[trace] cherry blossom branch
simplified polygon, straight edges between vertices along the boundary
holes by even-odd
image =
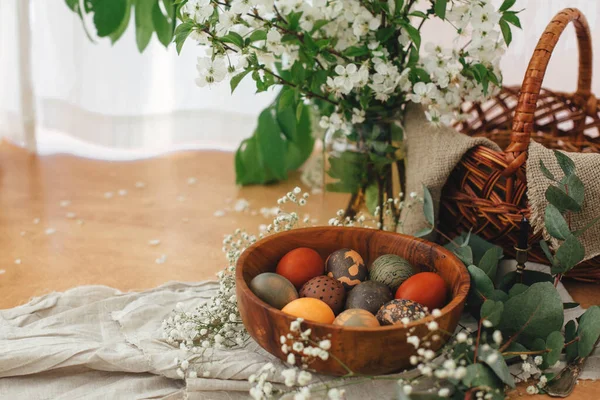
[[[334,105],[340,104],[326,97],[310,91],[303,89],[299,86],[293,83],[288,81],[268,68],[264,67],[260,68],[265,72],[268,73],[279,80],[281,85],[282,84],[292,87],[297,88],[304,92],[307,97],[311,97],[318,98],[322,100],[330,103]]]

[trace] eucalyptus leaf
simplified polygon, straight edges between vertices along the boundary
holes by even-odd
[[[423,208],[423,212],[427,221],[432,227],[435,226],[434,206],[431,194],[428,188],[423,184],[423,201],[424,199]]]
[[[512,297],[504,303],[504,310],[499,328],[503,331],[520,337],[521,335],[532,338],[546,338],[552,331],[561,330],[564,318],[563,313],[562,301],[558,292],[552,283],[546,282],[532,284],[528,289],[521,293]]]
[[[577,237],[571,235],[560,245],[555,254],[555,259],[559,262],[552,266],[551,272],[554,274],[561,273],[565,273],[571,269],[580,262],[582,261],[585,255],[585,251],[583,246]]]
[[[553,181],[556,181],[556,179],[552,173],[549,170],[544,163],[543,160],[540,159],[540,169],[542,173],[543,173],[545,177]]]
[[[510,289],[508,293],[509,298],[520,294],[526,291],[526,290],[530,287],[521,283],[515,283]]]
[[[550,250],[548,245],[545,240],[541,240],[539,243],[545,255],[552,265],[556,264],[555,263],[555,260],[553,255]]]
[[[574,174],[568,176],[565,182],[567,189],[569,197],[575,200],[580,207],[583,206],[585,190],[583,182]]]
[[[565,342],[570,342],[574,340],[577,336],[577,328],[575,320],[570,320],[565,326]],[[565,351],[567,360],[567,362],[571,362],[575,360],[578,356],[578,342],[573,342],[565,347]]]
[[[544,221],[546,229],[551,236],[560,240],[564,240],[572,234],[570,230],[567,222],[561,213],[556,207],[549,203],[546,208],[545,213]]]
[[[549,186],[545,193],[545,197],[549,203],[553,205],[557,208],[562,212],[569,210],[572,211],[580,211],[581,207],[578,202],[556,186]]]
[[[494,289],[493,283],[484,271],[474,265],[469,265],[467,268],[471,278],[471,287],[470,291],[478,298],[484,301],[491,295]]]
[[[505,302],[509,297],[507,293],[501,290],[496,289],[489,295],[488,299],[501,302]]]
[[[459,247],[454,249],[453,252],[465,265],[469,265],[473,264],[473,257],[472,250],[471,248],[467,246],[468,247]]]
[[[587,357],[592,351],[600,335],[600,306],[594,305],[587,309],[581,317],[580,316],[578,331],[579,340],[577,344],[578,357]]]
[[[504,308],[504,304],[500,301],[488,300],[485,300],[481,308],[480,317],[482,320],[486,320],[490,322],[494,326],[499,325],[503,312]]]
[[[471,364],[472,365],[467,366],[465,375],[462,379],[463,384],[469,388],[474,387],[481,387],[498,388],[501,386],[501,382],[498,378],[496,374],[487,366],[481,363]]]
[[[498,262],[502,256],[502,250],[498,247],[492,247],[485,253],[479,262],[478,267],[484,271],[491,279],[495,279],[497,271]]]
[[[515,389],[515,382],[512,376],[509,371],[505,360],[498,351],[492,348],[485,348],[481,347],[477,358],[488,366],[495,374],[499,379],[510,387]]]
[[[554,150],[554,154],[557,161],[560,167],[566,176],[569,176],[575,174],[576,169],[575,168],[575,164],[568,156],[561,152],[557,150]]]
[[[545,353],[543,357],[548,366],[553,366],[559,359],[564,347],[565,339],[560,331],[554,331],[549,334],[546,340],[546,348],[551,351]]]

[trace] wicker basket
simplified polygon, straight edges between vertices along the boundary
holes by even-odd
[[[514,246],[518,241],[519,226],[522,214],[529,215],[526,194],[525,162],[530,138],[550,148],[576,152],[600,152],[600,106],[595,96],[591,94],[592,52],[589,27],[585,18],[578,9],[565,9],[556,15],[546,29],[536,47],[520,89],[506,88],[493,100],[484,104],[472,104],[464,106],[471,117],[459,127],[464,133],[474,136],[485,136],[498,143],[505,152],[497,152],[484,147],[476,147],[466,154],[451,175],[443,190],[440,212],[440,229],[451,236],[472,228],[474,233],[502,246],[507,253],[514,255]],[[579,75],[577,92],[573,94],[553,92],[540,88],[552,52],[561,34],[570,21],[575,25],[579,48]],[[600,256],[579,265],[568,274],[573,278],[590,281],[600,281]],[[541,238],[539,234],[529,237],[532,248],[529,260],[548,263],[538,244]]]

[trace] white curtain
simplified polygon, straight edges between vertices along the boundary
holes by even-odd
[[[272,101],[274,92],[256,95],[251,78],[244,81],[232,96],[227,82],[204,90],[194,86],[196,56],[203,54],[203,49],[186,42],[181,55],[177,55],[173,45],[167,50],[154,38],[144,53],[140,55],[136,49],[133,24],[113,47],[107,39],[92,43],[85,35],[80,21],[66,6],[64,0],[0,0],[0,135],[32,149],[36,141],[39,152],[60,151],[84,152],[88,155],[149,155],[183,147],[235,148],[241,139],[251,134],[259,111]],[[593,0],[517,0],[518,8],[526,8],[521,15],[523,31],[515,30],[512,45],[502,63],[505,84],[519,84],[536,43],[546,25],[555,13],[566,7],[576,7],[584,12],[591,26],[595,51],[594,70],[600,75],[600,2]],[[544,86],[558,90],[573,90],[576,82],[577,49],[574,31],[569,28],[552,57]],[[424,41],[451,40],[452,32],[445,33],[437,24],[425,24]],[[595,94],[600,95],[600,79],[594,79]],[[493,0],[499,5],[503,0]]]

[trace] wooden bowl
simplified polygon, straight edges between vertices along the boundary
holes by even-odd
[[[333,252],[342,248],[350,248],[361,254],[367,266],[381,254],[395,254],[405,258],[419,271],[436,271],[447,283],[453,298],[441,311],[442,315],[436,318],[430,316],[407,325],[396,325],[373,328],[351,328],[305,321],[301,324],[303,329],[312,328],[312,338],[331,339],[330,357],[326,361],[318,360],[310,364],[309,368],[321,373],[333,375],[344,375],[348,372],[334,358],[338,358],[354,372],[369,375],[397,372],[409,366],[409,357],[416,352],[414,346],[406,342],[407,334],[423,337],[429,333],[426,324],[434,319],[438,322],[440,330],[452,333],[458,324],[470,286],[470,279],[464,264],[448,250],[431,242],[404,235],[371,229],[338,227],[316,227],[297,229],[273,235],[259,241],[243,252],[236,265],[236,286],[238,305],[244,325],[250,334],[265,350],[283,360],[288,357],[281,350],[280,336],[289,334],[290,323],[296,319],[267,304],[254,295],[248,286],[251,280],[260,273],[273,272],[279,260],[288,252],[299,247],[308,247],[317,251],[324,259]],[[431,350],[438,350],[449,338],[441,334],[441,340],[432,341]]]

